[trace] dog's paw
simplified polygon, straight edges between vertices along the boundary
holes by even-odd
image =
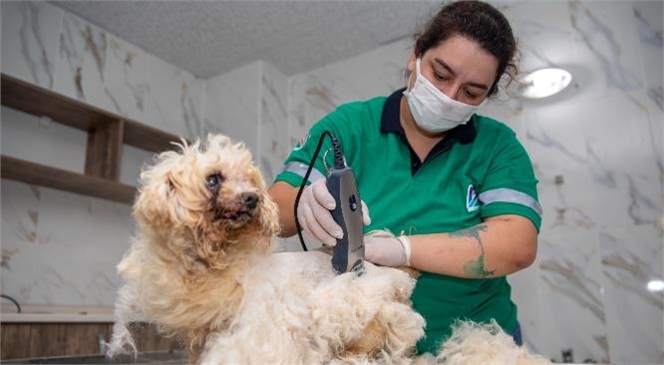
[[[131,343],[127,343],[120,345],[116,345],[112,343],[105,343],[105,348],[107,349],[105,353],[106,358],[111,359],[117,359],[123,357],[131,357],[133,361],[138,359],[138,352],[136,347],[133,342]]]
[[[126,326],[121,323],[115,323],[113,330],[113,336],[110,343],[105,343],[105,354],[108,359],[110,359],[125,355],[132,356],[135,360],[138,355],[138,351],[130,331]]]
[[[382,298],[389,298],[403,303],[408,302],[413,290],[415,286],[416,280],[408,273],[400,269],[389,267],[378,266],[370,263],[365,263],[365,274],[358,277],[359,285],[361,285],[368,294],[378,296]]]

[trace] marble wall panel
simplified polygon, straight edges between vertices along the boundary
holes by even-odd
[[[625,15],[634,13],[628,1],[613,2],[611,6],[606,6],[601,2],[586,1],[542,2],[503,2],[506,16],[511,20],[515,35],[518,39],[522,54],[521,68],[525,71],[532,71],[539,68],[550,67],[564,67],[573,73],[575,81],[572,86],[577,100],[606,96],[613,93],[636,90],[643,86],[643,75],[631,65],[639,64],[638,43],[634,41],[638,33],[634,21],[624,21]]]
[[[2,2],[2,72],[101,108],[186,138],[194,138],[201,134],[204,82],[95,26],[46,2]],[[130,205],[65,192],[2,179],[2,292],[28,304],[113,305],[119,279],[115,273],[115,266],[128,246],[133,230]],[[87,133],[4,107],[2,111],[2,154],[77,172],[84,172]],[[120,182],[136,185],[141,166],[152,159],[153,153],[125,145],[123,152]]]
[[[206,81],[203,133],[223,133],[238,141],[243,141],[251,151],[254,156],[259,156],[258,130],[260,122],[260,105],[259,92],[261,80],[261,62],[258,61]]]
[[[406,81],[405,74],[406,65],[411,52],[412,40],[405,39],[390,44],[373,51],[305,73],[299,74],[290,78],[290,94],[291,98],[290,105],[290,145],[294,147],[302,136],[305,136],[310,126],[326,114],[332,111],[340,104],[352,101],[363,100],[380,95],[388,95],[392,92],[405,86]]]
[[[638,1],[632,3],[632,13],[638,34],[638,40],[645,83],[649,92],[652,90],[660,96],[651,95],[659,100],[660,107],[662,96],[661,90],[662,82],[664,82],[664,69],[662,53],[663,51],[663,42],[664,22],[662,14],[664,11],[664,3],[660,1]],[[659,88],[659,92],[655,91]]]
[[[38,239],[37,232],[39,220],[39,211],[41,200],[41,190],[37,187],[6,180],[2,180],[1,190],[2,196],[2,229],[0,233],[2,240],[2,258],[3,290],[9,282],[5,283],[4,277],[9,270],[25,270],[25,266],[19,268],[14,264],[16,257],[22,256],[20,247],[23,245],[30,245],[37,244]],[[12,292],[3,292],[3,294],[12,295]]]
[[[194,138],[201,134],[201,102],[204,90],[203,82],[105,31],[70,14],[66,14],[63,19],[55,90],[62,93],[118,114],[175,134],[185,138]]]
[[[555,359],[562,360],[562,351],[572,349],[575,362],[582,362],[588,359],[601,363],[609,363],[609,356],[607,343],[606,316],[602,282],[602,273],[597,230],[573,233],[551,234],[539,239],[539,253],[540,259],[538,264],[542,299],[540,303],[540,313],[534,319],[538,328],[537,336],[533,340],[538,350]]]
[[[83,131],[54,122],[47,118],[41,118],[9,108],[2,106],[0,114],[2,121],[2,129],[0,149],[4,155],[76,172],[83,173],[85,164],[85,157],[87,142],[87,133]]]
[[[288,137],[289,133],[288,124],[288,81],[287,77],[269,63],[263,62],[260,93],[261,98],[260,113],[260,162],[261,169],[267,182],[272,182],[277,173],[281,171],[282,165],[291,149],[288,144]]]
[[[629,94],[583,103],[568,103],[564,105],[544,106],[526,112],[520,117],[528,121],[524,142],[528,148],[540,179],[540,194],[547,219],[544,225],[547,229],[567,229],[630,223],[638,224],[652,224],[661,211],[661,200],[662,190],[658,174],[652,173],[659,170],[650,128],[648,111],[643,107],[646,101],[644,94]]]
[[[288,121],[289,109],[289,82],[288,78],[277,69],[267,62],[261,62],[261,73],[260,96],[261,102],[259,111],[260,115],[260,123],[258,131],[260,142],[259,146],[260,154],[257,159],[267,185],[271,185],[276,176],[282,169],[285,161],[292,147],[289,143],[289,125]],[[288,238],[277,238],[277,251],[298,251],[303,249],[296,235]],[[311,238],[307,237],[305,242],[311,242]]]
[[[107,60],[105,71],[105,93],[112,102],[112,107],[117,113],[170,132],[182,138],[195,139],[201,135],[202,118],[201,114],[205,81],[197,79],[193,76],[116,37],[111,37],[109,41]]]
[[[58,41],[62,19],[65,13],[61,10],[44,2],[4,1],[0,4],[2,16],[2,71],[24,80],[43,87],[50,88],[54,86]]]
[[[642,1],[633,4],[633,14],[636,22],[639,35],[640,51],[643,68],[644,79],[646,80],[646,91],[648,99],[646,106],[650,115],[651,134],[652,142],[660,173],[659,178],[664,185],[664,150],[662,146],[664,137],[664,88],[664,56],[663,44],[664,20],[662,15],[664,11],[664,3],[660,1]]]
[[[137,186],[139,179],[141,170],[147,165],[152,163],[157,154],[124,144],[122,152],[122,158],[120,174],[119,178],[120,182],[128,185]]]
[[[4,180],[2,184],[2,294],[10,295],[20,303],[64,305],[113,305],[120,279],[115,272],[115,267],[128,247],[132,228],[129,205],[93,198],[83,198],[71,193]]]
[[[664,363],[664,350],[661,346],[664,342],[664,292],[649,290],[649,284],[654,281],[661,281],[663,276],[662,259],[663,252],[661,227],[642,225],[641,226],[609,227],[602,229],[599,236],[600,254],[603,272],[604,308],[606,314],[607,340],[611,363],[619,364],[640,363]]]

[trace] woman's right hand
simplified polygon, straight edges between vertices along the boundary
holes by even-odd
[[[297,218],[303,230],[322,242],[330,246],[335,246],[338,239],[343,238],[343,232],[340,226],[332,218],[331,211],[335,209],[336,205],[334,198],[327,188],[325,179],[320,179],[305,187],[300,198],[297,210]],[[367,205],[362,200],[363,218],[364,225],[370,224],[370,220]]]

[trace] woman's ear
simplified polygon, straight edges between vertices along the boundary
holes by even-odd
[[[414,48],[413,51],[412,51],[407,64],[407,70],[410,74],[411,73],[415,72],[416,65],[416,61],[417,57],[415,53],[415,52]]]

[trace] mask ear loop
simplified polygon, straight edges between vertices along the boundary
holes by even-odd
[[[415,83],[417,83],[417,82],[420,77],[424,78],[424,77],[421,72],[421,63],[422,59],[421,58],[417,58],[416,63],[416,78]]]
[[[412,91],[412,89],[410,86],[410,82],[411,78],[415,72],[416,79],[415,82],[417,82],[417,75],[419,72],[419,64],[421,61],[421,57],[416,57],[417,56],[413,53],[412,57],[413,56],[415,56],[416,61],[416,67],[414,71],[408,73],[408,77],[406,79],[406,89],[403,93],[408,93]],[[404,72],[408,72],[407,67]]]
[[[416,78],[414,84],[417,82],[418,78],[421,74],[420,70],[421,58],[418,57],[416,60],[416,67],[415,72],[411,72],[408,77],[407,82],[405,93],[409,93],[412,91],[410,85],[410,80],[414,73]]]
[[[410,93],[411,91],[410,82],[412,75],[413,77],[413,72],[410,72],[406,81],[406,88],[405,93]]]

